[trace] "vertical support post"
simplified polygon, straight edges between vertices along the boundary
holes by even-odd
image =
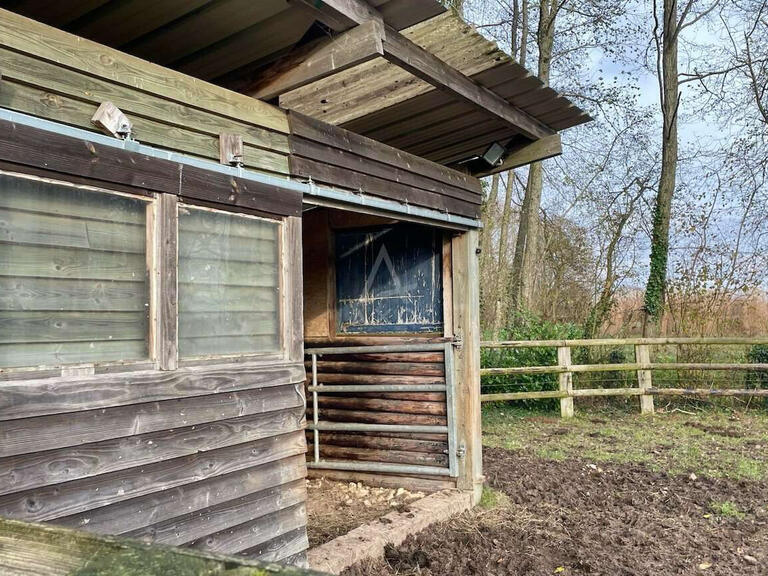
[[[319,447],[319,431],[317,427],[319,421],[318,408],[318,392],[316,388],[318,386],[317,375],[317,355],[312,353],[312,383],[313,391],[312,389],[313,401],[313,420],[314,428],[313,432],[314,448],[314,460],[317,464],[320,460]]]
[[[175,370],[178,366],[178,309],[177,260],[178,224],[177,196],[172,194],[158,194],[154,223],[152,251],[154,258],[152,269],[154,279],[153,300],[152,305],[154,324],[154,332],[153,347],[158,370]]]
[[[635,345],[635,360],[637,364],[646,365],[650,364],[650,355],[649,346],[644,344]],[[637,372],[638,386],[641,390],[647,390],[652,387],[652,375],[650,370],[639,369]],[[646,394],[640,395],[640,404],[641,414],[654,414],[654,400],[652,395]]]
[[[562,418],[570,418],[574,416],[574,402],[572,394],[573,390],[573,375],[571,371],[559,373],[559,390],[569,393],[568,397],[560,399],[561,415]],[[572,362],[571,359],[571,348],[567,346],[557,348],[558,366],[570,367]]]
[[[461,346],[455,352],[454,358],[455,378],[454,386],[456,407],[457,445],[464,448],[463,457],[459,459],[457,485],[458,489],[472,491],[475,504],[481,498],[484,478],[482,472],[482,432],[480,390],[480,352],[479,307],[478,231],[471,230],[456,236],[452,239],[453,310],[454,335],[461,340]]]
[[[446,342],[444,349],[444,356],[446,399],[447,422],[448,430],[448,449],[449,471],[450,477],[454,478],[458,476],[458,447],[456,442],[457,432],[455,392],[454,351],[454,347],[452,342]]]
[[[286,352],[289,360],[304,363],[304,319],[303,304],[302,219],[298,217],[287,217],[284,222],[284,229],[281,247],[281,259],[283,272],[282,287],[283,316],[283,332]]]

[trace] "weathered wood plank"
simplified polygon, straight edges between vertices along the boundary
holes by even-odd
[[[10,80],[4,81],[3,90],[0,94],[0,106],[13,110],[76,126],[83,129],[92,130],[93,126],[90,120],[98,105],[67,96],[50,92],[50,87],[33,87]],[[187,129],[186,127],[163,123],[152,117],[146,118],[141,116],[131,115],[133,133],[142,143],[212,160],[217,159],[218,138],[214,135]],[[288,173],[288,161],[285,153],[258,148],[249,144],[246,148],[244,165],[248,168],[283,175]]]
[[[300,361],[304,358],[304,296],[302,219],[291,217],[286,220],[282,245],[282,251],[283,281],[281,291],[283,298],[283,316],[284,332],[283,337],[284,345],[290,360]]]
[[[210,284],[180,283],[179,288],[179,297],[184,303],[184,309],[188,312],[269,312],[277,309],[279,293],[276,287],[268,286],[239,286]],[[2,295],[0,295],[0,307],[3,301]],[[0,277],[0,287],[3,281]]]
[[[376,462],[422,465],[448,468],[448,458],[446,454],[394,450],[389,448],[380,450],[376,449],[350,447],[346,446],[342,447],[321,443],[320,448],[321,457],[330,460]],[[448,469],[445,474],[448,475]]]
[[[412,452],[445,454],[448,449],[447,441],[409,439],[346,433],[323,432],[322,437],[322,445],[327,446],[331,445],[343,447],[362,448],[369,448],[381,450],[390,450]],[[311,431],[307,431],[307,437],[311,436]]]
[[[304,396],[293,386],[280,386],[275,388],[259,389],[174,400],[169,400],[83,412],[74,417],[70,414],[61,414],[5,421],[0,424],[0,457],[56,449],[88,442],[95,442],[179,427],[298,407],[304,404]]]
[[[81,311],[102,311],[125,312],[144,310],[148,300],[146,283],[142,279],[138,281],[104,281],[82,280],[75,278],[53,278],[10,276],[0,276],[0,310],[20,310],[53,311],[65,309]]]
[[[397,361],[383,362],[348,361],[324,360],[317,361],[318,372],[326,373],[382,374],[409,375],[434,376],[443,376],[445,372],[445,368],[443,363],[428,363],[422,362],[418,363]]]
[[[319,411],[321,421],[384,424],[429,425],[445,426],[447,422],[447,418],[443,416],[420,414],[408,414],[389,412],[336,409],[325,409],[321,408]],[[312,410],[310,406],[306,411],[309,418],[312,414]]]
[[[125,534],[127,536],[140,539],[149,543],[159,543],[179,546],[196,542],[197,548],[230,553],[236,550],[206,545],[206,537],[251,521],[256,525],[269,526],[273,520],[272,513],[305,502],[307,497],[306,481],[302,478],[220,504],[206,508],[204,514],[193,512]]]
[[[202,522],[201,513],[210,507],[231,503],[263,490],[301,479],[306,476],[305,456],[302,454],[170,489],[55,520],[56,524],[90,531],[129,535],[145,538],[151,536],[153,526],[160,541],[171,543],[184,542],[188,535],[184,532],[174,533],[174,522],[178,521],[181,528],[185,527],[186,514],[197,515]],[[204,526],[190,525],[190,540],[196,537],[199,530],[205,530]]]
[[[296,215],[300,214],[301,192],[286,190],[275,185],[261,183],[141,154],[118,148],[75,139],[44,130],[0,120],[0,159],[4,161],[87,178],[134,187],[141,191],[165,192],[183,197],[225,205],[253,209],[280,215]]]
[[[158,95],[178,104],[217,113],[223,116],[284,133],[289,133],[285,114],[277,108],[247,96],[242,96],[211,84],[195,79],[104,46],[33,21],[3,9],[0,13],[0,35],[3,45],[17,51],[38,57],[118,84]]]
[[[264,312],[240,312],[236,313],[220,312],[187,312],[182,304],[178,320],[179,324],[179,335],[181,340],[192,337],[242,336],[265,335],[276,334],[279,325],[276,311]]]
[[[339,148],[333,148],[295,135],[291,140],[291,146],[292,154],[311,160],[320,161],[345,169],[389,181],[395,184],[400,184],[429,192],[445,195],[458,200],[462,200],[474,204],[481,204],[481,195],[455,186],[426,177],[419,172],[413,170],[408,166],[389,164],[379,161],[374,157],[366,157],[355,153],[351,153]]]
[[[15,245],[2,244],[0,248],[2,255],[0,262],[0,276],[29,276],[34,277],[83,279],[134,282],[146,280],[147,275],[147,266],[144,254],[135,254],[120,252],[103,252],[79,249],[39,246]]]
[[[280,562],[286,558],[293,556],[302,552],[309,548],[309,544],[306,532],[306,528],[299,528],[278,537],[265,543],[238,553],[237,555],[249,558],[256,558],[263,561]]]
[[[371,398],[339,397],[322,395],[317,400],[321,408],[320,413],[324,413],[326,408],[335,408],[355,410],[365,410],[411,414],[447,415],[445,402],[432,402]]]
[[[87,341],[104,339],[115,340],[141,340],[146,336],[148,320],[146,312],[61,312],[5,311],[0,313],[0,324],[3,328],[0,334],[0,344],[36,342]]]
[[[23,454],[0,459],[0,495],[68,482],[191,455],[237,444],[258,440],[302,428],[303,407],[265,413],[261,413],[220,421],[137,435],[31,454]]]
[[[0,518],[0,568],[5,576],[66,576],[85,571],[97,574],[129,573],[134,574],[175,574],[179,576],[197,576],[234,572],[241,576],[258,576],[264,574],[266,570],[278,576],[321,576],[315,572],[289,566],[266,565],[262,562],[219,555],[193,550],[148,545],[116,538],[98,536],[47,525],[37,525]],[[306,529],[302,540],[299,535],[294,536],[296,543],[282,548],[294,551],[306,543]]]
[[[481,182],[473,177],[385,145],[374,140],[334,126],[329,125],[296,112],[290,112],[289,117],[292,134],[325,145],[369,158],[373,158],[388,165],[409,167],[415,172],[437,181],[462,189],[475,194],[482,194]],[[291,137],[291,145],[295,138]]]
[[[79,513],[99,507],[169,489],[304,453],[306,448],[303,430],[165,461],[52,486],[43,487],[24,492],[9,494],[0,497],[0,515],[28,521],[42,521]]]
[[[160,407],[148,403],[176,399],[180,402],[188,402],[190,397],[211,395],[301,383],[306,378],[302,364],[239,364],[181,368],[171,373],[159,373],[155,371],[144,371],[120,374],[108,374],[77,378],[51,378],[3,383],[0,387],[0,420],[24,419],[55,414],[69,413],[71,418],[77,418],[71,413],[97,410],[141,403],[145,405],[142,411]],[[207,401],[215,404],[216,398],[211,397]]]
[[[197,258],[181,258],[179,262],[178,271],[180,283],[208,284],[233,286],[260,287],[277,287],[278,266],[274,263],[250,262],[242,262],[236,261],[224,263],[215,259]]]
[[[182,338],[179,345],[183,348],[183,357],[188,358],[196,358],[214,356],[242,356],[242,354],[253,354],[273,352],[280,350],[279,336],[275,333],[267,335],[247,336],[226,336]]]
[[[324,384],[412,384],[416,385],[421,384],[445,384],[444,377],[430,376],[396,375],[382,374],[340,374],[336,373],[330,374],[322,373],[318,375],[318,382]]]
[[[146,359],[150,355],[146,339],[142,338],[137,340],[83,342],[65,342],[10,344],[0,345],[0,365],[7,367],[60,366],[64,364],[72,364],[86,361],[90,363],[97,362],[128,361]],[[13,373],[6,373],[0,368],[0,387],[7,385],[2,380],[12,377]],[[55,376],[59,376],[61,372],[60,368],[55,371]],[[0,392],[0,405],[4,395]]]
[[[306,509],[303,501],[276,511],[264,517],[259,517],[235,526],[231,526],[216,533],[210,534],[190,544],[190,547],[198,549],[221,553],[235,553],[261,545],[282,535],[297,530],[306,529],[307,518]]]
[[[259,83],[249,95],[266,100],[276,97],[283,93],[316,81],[383,55],[382,39],[383,29],[377,22],[369,22],[329,39],[323,39],[294,50],[261,75]]]

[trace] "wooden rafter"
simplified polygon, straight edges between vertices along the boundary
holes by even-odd
[[[263,80],[249,95],[267,100],[289,91],[383,55],[383,30],[380,23],[372,20],[355,27],[331,39],[319,40],[294,50],[278,62],[267,72],[263,75]]]
[[[318,4],[312,0],[298,0],[314,10],[319,20],[335,30],[357,26],[371,22],[378,22],[383,30],[382,42],[383,57],[439,89],[451,93],[457,97],[499,118],[526,137],[535,140],[552,135],[556,132],[522,110],[506,101],[501,96],[482,86],[407,38],[385,23],[380,13],[363,0],[326,0]]]
[[[559,134],[555,134],[530,143],[513,147],[501,164],[488,170],[474,174],[478,178],[483,177],[515,168],[562,154],[562,149],[561,138]]]

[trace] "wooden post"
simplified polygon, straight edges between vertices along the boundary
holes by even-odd
[[[648,345],[642,344],[635,346],[635,360],[637,364],[645,365],[650,364],[650,354]],[[638,386],[641,390],[647,390],[652,387],[652,376],[650,370],[637,370]],[[640,395],[640,404],[641,414],[654,414],[654,400],[652,395],[646,394]]]
[[[155,255],[153,270],[155,284],[153,292],[153,310],[155,325],[153,345],[157,364],[160,370],[176,370],[178,365],[178,348],[177,325],[178,312],[177,291],[177,255],[178,225],[177,196],[172,194],[160,194],[157,199],[156,216],[154,220],[154,239],[152,251]]]
[[[452,242],[453,318],[454,333],[462,342],[460,349],[455,349],[455,391],[457,428],[456,443],[463,455],[459,460],[457,487],[462,490],[472,491],[474,502],[479,502],[482,492],[483,481],[482,468],[482,432],[480,390],[479,276],[478,269],[478,233],[474,229],[454,237]]]
[[[570,418],[574,416],[574,405],[573,396],[560,398],[561,418]],[[573,390],[573,381],[572,372],[563,372],[559,374],[559,390],[571,394]],[[571,363],[571,348],[566,346],[557,348],[558,365],[565,367],[570,367]]]

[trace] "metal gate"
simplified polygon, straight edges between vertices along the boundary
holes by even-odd
[[[307,428],[313,431],[313,459],[307,463],[309,468],[418,475],[426,475],[458,477],[458,450],[456,444],[456,423],[454,358],[453,341],[443,343],[430,343],[398,345],[313,348],[305,350],[305,354],[311,358],[311,383],[307,390],[312,394],[313,417]],[[366,393],[371,392],[444,392],[446,404],[446,426],[381,424],[323,421],[317,397],[324,393]],[[318,358],[336,355],[390,353],[429,352],[443,351],[445,367],[443,384],[415,384],[325,385],[318,382]],[[448,467],[381,462],[325,460],[320,458],[320,445],[323,432],[369,432],[423,434],[448,434]]]

